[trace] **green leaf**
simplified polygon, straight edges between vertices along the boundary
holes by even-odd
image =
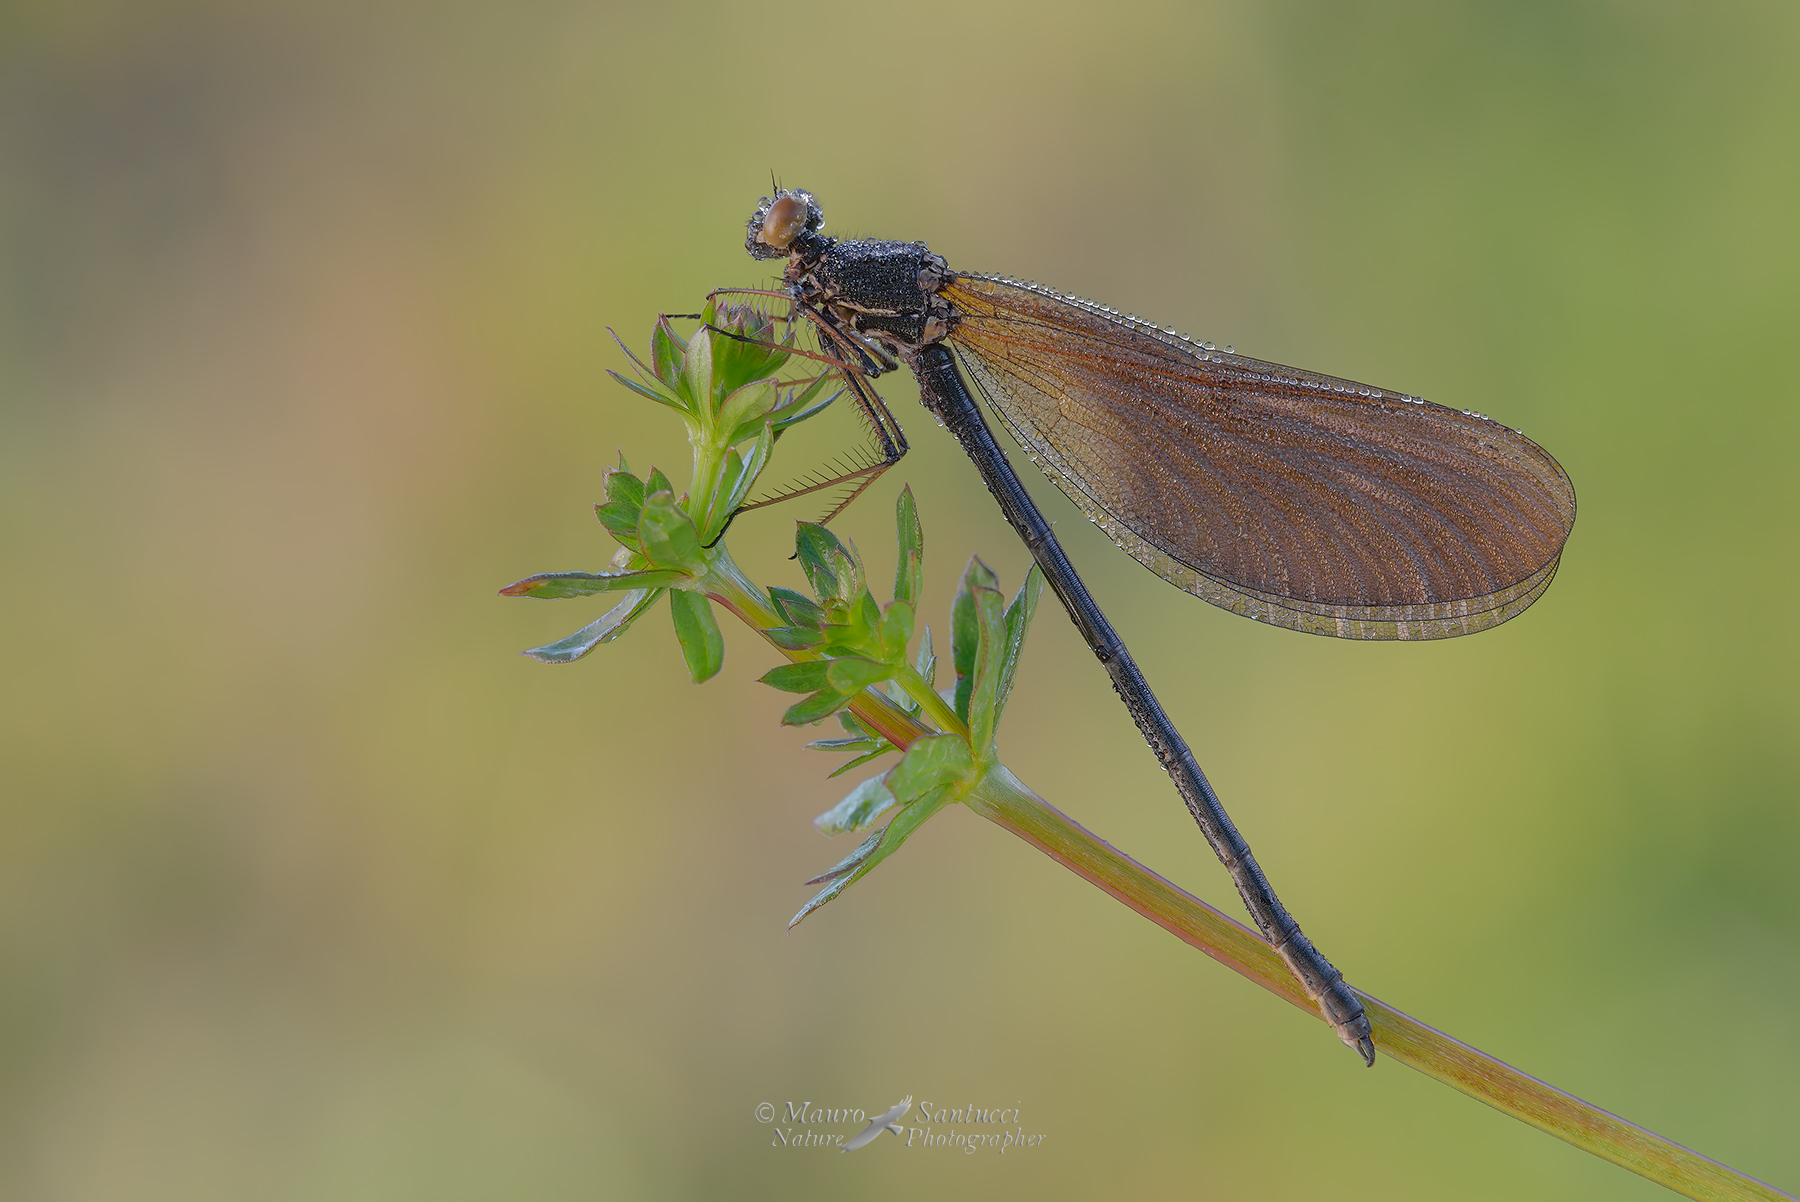
[[[796,553],[802,568],[820,601],[848,598],[855,595],[854,560],[848,550],[832,531],[820,524],[799,522],[796,534]]]
[[[658,492],[666,492],[673,493],[673,487],[667,476],[654,466],[646,482],[645,491],[646,498]]]
[[[911,604],[903,600],[896,600],[886,607],[881,620],[879,634],[882,650],[886,659],[897,666],[905,664],[907,647],[911,639],[914,625],[914,612]]]
[[[952,662],[956,675],[955,710],[961,720],[968,721],[968,700],[974,672],[979,635],[979,624],[971,590],[978,587],[997,588],[997,577],[977,558],[970,558],[952,608]]]
[[[715,480],[713,490],[702,509],[702,521],[698,524],[702,545],[710,546],[717,541],[731,515],[731,497],[738,479],[744,468],[743,458],[735,448],[727,449],[725,459]]]
[[[804,745],[806,749],[834,752],[855,750],[864,751],[876,749],[877,741],[866,737],[855,737],[851,738],[815,740]]]
[[[712,355],[712,335],[703,330],[688,342],[676,385],[678,393],[692,405],[696,414],[710,411],[713,400],[714,378]]]
[[[755,380],[737,389],[725,398],[720,407],[717,428],[728,433],[727,443],[735,443],[758,432],[779,398],[777,383],[772,378]]]
[[[602,479],[603,488],[609,504],[617,504],[628,507],[634,512],[641,509],[646,496],[644,483],[637,478],[625,467],[605,469]]]
[[[761,682],[783,691],[798,693],[810,693],[827,688],[827,676],[831,660],[815,660],[777,666],[759,678]]]
[[[743,502],[772,454],[773,434],[766,422],[747,457],[734,448],[728,450],[713,496],[709,502],[704,530],[704,543],[709,546],[714,543]]]
[[[644,483],[630,473],[621,456],[621,467],[607,470],[603,475],[603,488],[608,499],[604,504],[596,505],[596,515],[607,530],[623,543],[635,546],[638,538],[637,530],[638,520],[646,494]]]
[[[571,635],[552,643],[524,651],[522,655],[545,663],[556,664],[569,663],[584,656],[599,645],[617,638],[660,596],[663,590],[651,589],[627,594],[620,602],[599,619]]]
[[[741,506],[749,491],[766,466],[772,454],[774,442],[774,431],[768,423],[764,423],[757,435],[756,441],[745,461],[745,466],[732,498],[731,507],[733,511]]]
[[[888,786],[901,804],[908,805],[941,788],[961,782],[974,771],[974,766],[967,743],[957,735],[945,733],[921,737],[910,746],[901,760],[886,776]]]
[[[887,679],[891,676],[893,670],[889,665],[861,657],[851,656],[824,661],[828,664],[827,681],[830,688],[842,693],[851,694]]]
[[[972,590],[979,628],[977,655],[968,705],[969,745],[976,757],[984,762],[991,758],[998,718],[996,700],[1005,653],[1005,628],[1004,599],[997,589],[979,587]]]
[[[907,805],[879,832],[869,838],[835,867],[812,879],[808,884],[829,883],[790,920],[790,929],[811,913],[838,896],[901,846],[912,833],[946,804],[951,795],[951,787],[946,785],[917,799],[913,804]],[[893,776],[891,771],[888,778],[891,783]]]
[[[936,657],[934,652],[930,626],[924,628],[915,664],[916,668],[928,687],[936,691],[935,679]]]
[[[872,761],[896,749],[891,744],[883,747],[878,747],[847,762],[829,774],[827,780],[840,776]]]
[[[710,323],[723,333],[713,333],[714,376],[719,395],[730,393],[747,382],[771,375],[782,367],[789,357],[789,350],[774,344],[774,327],[769,315],[751,305],[726,304],[716,312]]]
[[[725,651],[723,637],[712,611],[710,602],[706,594],[685,590],[672,590],[670,596],[673,625],[693,681],[698,684],[716,675],[723,665]]]
[[[638,523],[643,552],[652,563],[660,567],[682,569],[692,574],[698,570],[701,546],[698,532],[689,516],[679,508],[670,492],[660,491],[652,494],[646,501]]]
[[[792,624],[809,627],[816,630],[824,625],[824,612],[813,600],[795,591],[777,586],[769,589],[772,602],[779,613]]]
[[[571,572],[538,574],[519,581],[499,591],[505,596],[555,599],[588,596],[603,592],[667,586],[686,580],[686,573],[674,570],[659,569],[653,570],[604,573]]]
[[[1045,584],[1042,572],[1034,562],[1017,594],[1005,612],[1005,646],[1000,675],[993,704],[994,720],[997,726],[1011,692],[1022,648]]]
[[[654,375],[671,388],[676,388],[679,376],[680,366],[686,354],[687,342],[675,333],[665,316],[659,318],[651,336],[651,361]]]
[[[896,601],[904,601],[916,608],[922,596],[922,572],[923,536],[915,502],[909,486],[904,487],[897,501],[898,553],[896,576],[893,595]]]
[[[812,823],[820,833],[831,836],[867,829],[879,817],[898,803],[893,793],[888,789],[883,776],[876,776],[863,781],[832,808],[816,817]]]
[[[882,611],[870,592],[864,588],[850,614],[850,624],[859,643],[871,650],[879,648],[881,640]]]
[[[685,401],[638,383],[616,371],[608,369],[608,373],[619,383],[642,396],[677,410],[685,415],[690,412]]]
[[[878,846],[886,833],[886,828],[872,835],[836,865],[803,883],[809,885],[833,881],[843,881],[836,889],[826,891],[833,897],[849,881],[844,879],[857,871]],[[789,929],[810,911],[831,898],[822,893],[790,921]]]
[[[804,725],[817,722],[848,705],[854,695],[840,693],[827,689],[814,694],[791,707],[784,715],[782,725]]]
[[[834,376],[823,374],[816,378],[803,390],[793,389],[771,415],[774,433],[778,434],[788,428],[817,414],[829,406],[842,394],[842,390],[833,392],[822,400],[814,400]]]
[[[596,516],[604,527],[623,544],[635,548],[638,542],[638,521],[642,505],[634,506],[624,501],[610,501],[595,506]]]
[[[782,648],[790,650],[801,650],[817,646],[824,637],[819,631],[804,627],[787,626],[767,629],[764,633],[773,643]]]

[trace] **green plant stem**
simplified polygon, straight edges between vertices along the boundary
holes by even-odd
[[[1373,1039],[1382,1054],[1571,1144],[1691,1198],[1732,1202],[1798,1202],[1791,1196],[1540,1081],[1360,991],[1373,1024]],[[974,811],[1017,836],[1203,953],[1318,1019],[1324,1020],[1282,961],[1255,931],[1218,911],[1116,849],[1027,788],[1003,765],[987,771],[962,800]],[[742,573],[721,545],[712,551],[705,586],[711,596],[761,634],[783,622],[762,591]],[[873,689],[864,691],[850,707],[860,720],[902,749],[933,731]],[[925,711],[961,735],[967,729],[919,679],[920,687],[938,704]],[[818,658],[811,652],[777,648],[794,661]],[[908,694],[927,706],[925,697],[909,687]]]
[[[1577,1147],[1693,1199],[1793,1201],[1791,1196],[1537,1080],[1360,991],[1372,1020],[1374,1040],[1381,1053]],[[1003,766],[988,772],[964,800],[976,812],[1019,837],[1187,943],[1318,1019],[1322,1017],[1277,955],[1256,932],[1192,896],[1108,844],[1024,786]]]
[[[950,731],[967,738],[969,733],[967,727],[917,670],[909,668],[895,679],[910,697],[920,705],[924,713],[943,731]]]

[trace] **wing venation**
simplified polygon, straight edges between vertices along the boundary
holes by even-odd
[[[1006,279],[962,275],[944,288],[960,317],[949,340],[990,404],[1045,473],[1125,550],[1166,579],[1223,608],[1293,629],[1350,638],[1439,638],[1486,629],[1524,611],[1549,584],[1575,516],[1574,488],[1554,459],[1524,435],[1490,419],[1385,390],[1215,350],[1086,302]]]

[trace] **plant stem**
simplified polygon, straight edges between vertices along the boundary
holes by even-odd
[[[1372,1021],[1374,1043],[1383,1054],[1562,1140],[1691,1198],[1729,1202],[1800,1202],[1791,1196],[1538,1080],[1358,990]],[[1323,1016],[1279,957],[1256,932],[1196,898],[1105,842],[1026,787],[1003,765],[988,770],[962,800],[977,813],[1014,834],[1193,947],[1323,1022]],[[783,623],[762,592],[718,546],[705,583],[708,594],[760,633]],[[850,706],[863,723],[903,749],[932,730],[871,688]],[[792,661],[818,658],[814,653],[780,648]],[[924,687],[937,706],[926,711],[942,721],[943,700]],[[966,727],[949,712],[950,728],[966,736]],[[908,694],[927,706],[926,699],[909,687]]]
[[[922,709],[936,724],[940,730],[954,732],[967,739],[969,735],[968,727],[944,701],[916,669],[909,668],[895,678],[911,699],[919,703]]]
[[[1793,1197],[1529,1076],[1360,991],[1372,1021],[1374,1042],[1383,1054],[1571,1144],[1693,1199],[1772,1202]],[[1317,1018],[1322,1017],[1282,961],[1255,931],[1233,920],[1122,853],[1025,787],[1003,766],[988,772],[964,800],[977,813],[1016,835],[1200,951]]]

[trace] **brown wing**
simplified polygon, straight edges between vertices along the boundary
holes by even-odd
[[[962,318],[949,337],[966,367],[1019,442],[1055,483],[1124,549],[1167,580],[1233,612],[1297,630],[1360,639],[1428,639],[1463,634],[1497,625],[1527,608],[1549,584],[1576,514],[1573,486],[1553,457],[1521,434],[1488,418],[1360,384],[1218,351],[1074,297],[996,277],[960,275],[943,290]]]

